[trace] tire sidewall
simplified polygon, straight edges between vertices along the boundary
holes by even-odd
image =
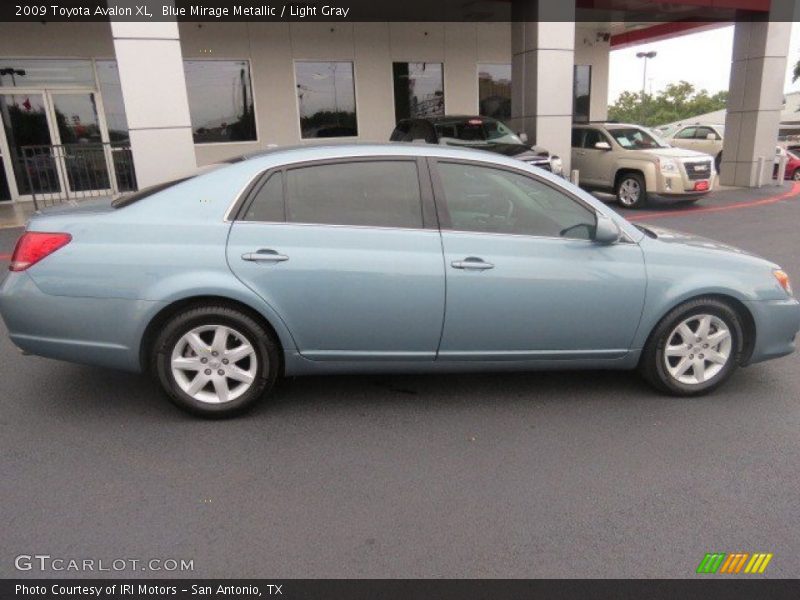
[[[743,332],[740,319],[734,310],[726,304],[716,300],[708,300],[691,302],[677,308],[664,318],[655,331],[646,351],[650,366],[662,388],[671,393],[684,396],[691,396],[705,394],[715,389],[725,382],[736,369],[739,363],[743,346]],[[664,360],[664,351],[670,335],[680,322],[698,314],[708,314],[720,318],[728,327],[732,337],[732,355],[721,371],[708,381],[695,385],[686,384],[676,380],[667,372]]]
[[[223,307],[205,307],[190,309],[178,315],[168,322],[159,336],[154,347],[152,368],[164,390],[172,401],[181,408],[197,415],[212,418],[219,418],[237,415],[251,408],[273,385],[278,373],[279,358],[275,344],[271,342],[269,334],[260,324],[250,317],[234,309]],[[171,357],[175,346],[183,335],[192,329],[205,325],[222,325],[232,328],[245,337],[255,350],[258,363],[255,379],[250,389],[240,397],[229,402],[218,404],[206,403],[193,398],[183,391],[173,376],[171,366]]]

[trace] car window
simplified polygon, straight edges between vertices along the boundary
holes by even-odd
[[[572,148],[581,148],[582,146],[584,131],[584,129],[578,128],[574,128],[572,131],[572,140],[571,144]]]
[[[584,139],[584,147],[588,149],[595,149],[595,144],[600,142],[607,141],[606,139],[600,131],[595,129],[586,129],[586,135]]]
[[[404,141],[405,136],[408,134],[410,128],[410,124],[407,120],[402,122],[398,123],[396,127],[392,133],[390,137],[390,141]]]
[[[283,222],[285,217],[284,210],[283,187],[282,175],[279,171],[270,176],[268,180],[264,182],[255,194],[244,216],[244,221],[254,221]]]
[[[424,140],[427,143],[437,143],[436,134],[433,127],[429,122],[422,120],[418,120],[413,122],[407,135],[404,141]]]
[[[557,189],[528,176],[506,170],[460,163],[440,162],[438,168],[451,225],[453,230],[581,239],[592,239],[597,221],[594,212]]]
[[[290,169],[286,173],[286,200],[287,220],[292,222],[339,225],[422,228],[422,209],[418,175],[416,163],[412,161],[387,161],[362,161],[308,166]]]
[[[669,147],[664,143],[643,129],[638,127],[613,127],[608,130],[610,134],[622,148],[630,150],[637,150]]]
[[[674,135],[674,138],[679,139],[692,139],[695,137],[696,129],[698,128],[692,127],[688,127],[683,129]]]
[[[709,134],[713,134],[715,140],[719,140],[720,138],[712,128],[708,127],[698,127],[696,131],[695,138],[705,140]]]

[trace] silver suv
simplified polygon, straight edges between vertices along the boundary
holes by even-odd
[[[621,205],[627,208],[637,208],[643,206],[649,198],[657,197],[671,201],[690,202],[695,201],[713,189],[715,175],[714,160],[710,155],[690,150],[670,147],[655,134],[637,125],[609,123],[589,123],[572,126],[572,169],[579,169],[579,184],[586,189],[613,192]]]

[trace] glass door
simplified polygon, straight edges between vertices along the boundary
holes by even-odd
[[[33,93],[18,92],[13,94],[0,94],[0,115],[6,139],[4,161],[8,160],[11,168],[6,168],[5,173],[12,173],[18,195],[30,195],[34,193],[58,193],[61,189],[60,178],[55,162],[48,149],[53,143],[49,120],[49,112],[43,92]],[[25,146],[33,146],[43,151],[22,151]]]
[[[62,166],[70,192],[110,191],[109,163],[97,104],[95,92],[60,92],[48,91],[46,95],[50,110],[58,145],[54,154]]]

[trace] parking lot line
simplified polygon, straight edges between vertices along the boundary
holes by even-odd
[[[658,212],[651,212],[626,218],[630,221],[649,220],[660,218],[692,215],[705,213],[720,212],[735,210],[776,203],[783,200],[800,194],[800,182],[793,184],[789,191],[757,200],[735,203],[723,206],[700,207],[687,209]]]

